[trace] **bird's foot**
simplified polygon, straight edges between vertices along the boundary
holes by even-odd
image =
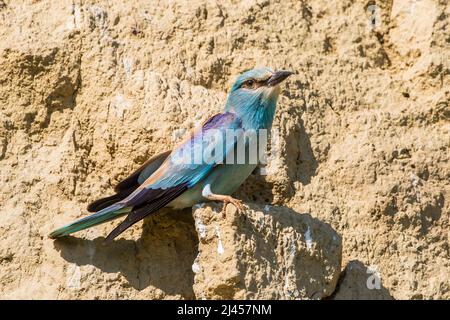
[[[245,211],[245,206],[242,200],[236,199],[230,196],[224,196],[223,200],[222,200],[224,204],[223,203],[222,215],[224,219],[226,216],[226,208],[229,203],[233,204],[236,208],[238,212],[238,213],[243,214]]]
[[[229,195],[224,195],[216,194],[211,191],[211,187],[210,184],[206,184],[206,185],[202,191],[202,196],[212,201],[218,201],[223,202],[222,216],[225,217],[226,215],[226,207],[228,203],[232,203],[235,206],[239,213],[243,214],[245,210],[245,206],[244,204],[241,200],[237,199],[234,198]]]

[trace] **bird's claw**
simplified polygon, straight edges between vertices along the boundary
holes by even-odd
[[[229,203],[233,204],[236,208],[238,212],[238,213],[243,214],[245,211],[246,207],[248,208],[243,202],[242,200],[237,199],[230,197],[226,199],[225,198],[222,211],[222,215],[224,219],[226,215],[226,208]]]
[[[245,212],[245,208],[244,203],[240,200],[232,198],[230,202],[231,203],[235,206],[239,213],[241,213],[241,214]]]

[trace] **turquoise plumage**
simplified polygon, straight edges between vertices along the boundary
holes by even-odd
[[[165,152],[152,158],[131,175],[116,186],[115,195],[97,200],[88,206],[88,210],[95,213],[54,231],[49,236],[53,238],[61,237],[127,215],[125,219],[108,235],[107,240],[112,240],[136,222],[164,207],[179,209],[185,208],[201,202],[212,201],[221,201],[225,204],[232,203],[241,211],[245,211],[242,202],[230,196],[245,180],[258,165],[246,159],[243,163],[229,163],[228,159],[236,160],[237,145],[243,141],[248,150],[248,145],[255,142],[248,139],[246,133],[252,131],[267,130],[271,128],[280,91],[279,84],[293,73],[288,71],[279,71],[275,72],[268,68],[259,68],[245,72],[238,77],[231,89],[223,113],[216,114],[185,138],[182,143],[172,151]],[[205,150],[215,150],[206,157]],[[230,140],[229,132],[233,133]]]

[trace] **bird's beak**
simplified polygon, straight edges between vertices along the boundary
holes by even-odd
[[[269,86],[274,86],[280,83],[286,79],[288,77],[293,74],[294,74],[294,72],[282,70],[272,73],[274,74],[268,79],[267,84]]]

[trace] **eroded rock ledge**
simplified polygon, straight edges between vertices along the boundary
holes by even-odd
[[[195,275],[193,288],[196,298],[201,299],[321,299],[332,294],[336,286],[341,269],[342,239],[329,225],[306,214],[300,214],[286,207],[266,206],[251,204],[244,215],[238,213],[233,205],[228,205],[225,219],[221,213],[221,204],[207,204],[194,207],[193,214],[199,239],[198,254],[192,266]]]

